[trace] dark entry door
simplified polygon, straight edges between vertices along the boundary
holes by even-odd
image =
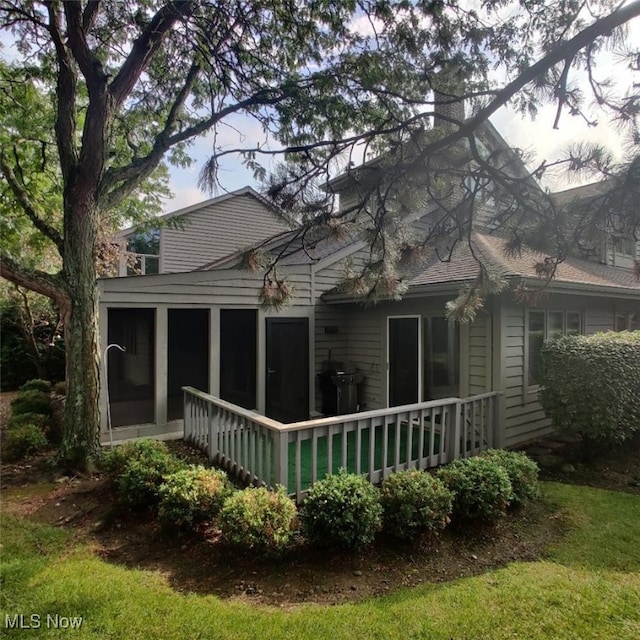
[[[168,331],[167,391],[167,420],[183,419],[184,406],[182,386],[190,386],[208,392],[209,388],[209,326],[210,318],[208,309],[168,309]]]
[[[388,352],[389,368],[388,372],[389,406],[396,406],[415,403],[419,401],[418,395],[419,383],[419,317],[388,318]]]
[[[308,318],[267,318],[266,323],[266,410],[267,416],[286,423],[309,419],[309,385]]]

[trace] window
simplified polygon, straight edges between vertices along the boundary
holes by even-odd
[[[640,313],[616,313],[615,320],[615,331],[618,332],[627,330],[631,331],[640,330]]]
[[[528,310],[527,323],[526,349],[525,353],[526,363],[525,369],[527,374],[526,387],[539,384],[541,368],[541,351],[545,341],[555,339],[564,335],[576,335],[582,332],[581,312],[575,311],[536,310]]]
[[[127,245],[128,260],[127,263],[127,275],[136,275],[159,274],[160,233],[159,229],[153,229],[146,232],[136,234],[129,238]]]
[[[619,238],[614,241],[614,247],[616,253],[626,257],[635,257],[635,240],[632,238]]]
[[[529,357],[528,366],[528,381],[530,385],[538,383],[540,371],[540,354],[545,339],[546,331],[546,315],[544,311],[529,311],[528,344],[528,353]]]
[[[566,324],[565,335],[577,335],[581,333],[581,312],[566,312]]]
[[[491,207],[495,205],[495,200],[492,194],[492,186],[490,179],[486,176],[480,176],[471,174],[465,177],[463,181],[463,185],[466,195],[473,195],[477,203]]]

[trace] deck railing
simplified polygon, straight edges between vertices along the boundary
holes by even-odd
[[[240,407],[190,387],[184,387],[184,438],[208,453],[209,460],[248,483],[273,487],[281,484],[299,501],[315,481],[342,468],[358,474],[364,474],[373,483],[378,483],[392,472],[411,468],[428,469],[461,457],[469,457],[496,445],[497,391],[462,399],[451,398],[358,413],[285,424]]]

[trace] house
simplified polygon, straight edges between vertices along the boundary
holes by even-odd
[[[276,213],[271,205],[249,186],[158,217],[158,225],[142,230],[132,227],[120,231],[115,239],[124,249],[119,267],[119,276],[186,272],[228,255],[232,252],[261,241],[266,238],[289,231],[288,227]]]
[[[487,446],[512,446],[547,434],[552,429],[538,400],[539,358],[543,341],[557,335],[640,328],[640,284],[623,252],[632,250],[634,259],[640,256],[639,243],[604,253],[599,260],[571,256],[564,261],[536,304],[523,304],[513,295],[518,285],[540,283],[534,264],[542,258],[531,251],[510,255],[501,237],[482,225],[473,231],[471,243],[456,246],[448,262],[433,256],[406,276],[407,290],[400,301],[387,301],[365,308],[358,297],[340,290],[346,264],[366,260],[367,246],[361,239],[321,236],[303,250],[296,241],[296,232],[269,226],[260,217],[272,215],[267,206],[247,190],[182,211],[197,219],[205,207],[229,206],[240,213],[242,199],[252,199],[252,228],[264,237],[250,237],[241,215],[224,218],[223,229],[210,228],[181,243],[164,229],[160,231],[159,274],[100,280],[100,332],[103,351],[113,342],[125,348],[125,352],[109,351],[108,377],[103,376],[102,413],[105,417],[108,385],[115,440],[143,436],[179,437],[184,431],[251,480],[266,481],[255,465],[269,469],[266,482],[294,485],[298,496],[304,489],[304,472],[310,480],[352,461],[358,473],[367,468],[372,481],[387,469],[409,465],[419,438],[419,466],[429,466]],[[265,274],[244,269],[236,249],[253,243],[281,256],[278,271],[293,288],[291,304],[280,312],[263,308],[259,302]],[[447,322],[444,305],[478,274],[478,258],[505,282],[504,289],[490,297],[472,322],[458,325]],[[362,374],[355,415],[322,419],[321,375],[333,364],[336,370],[349,363]],[[209,252],[200,239],[212,237],[227,232],[229,256],[219,258],[219,242]],[[412,217],[416,229],[428,226],[433,207]],[[482,137],[487,145],[505,144],[489,124]],[[349,202],[349,181],[341,178],[333,185],[343,192],[343,206]],[[311,469],[299,470],[306,450],[315,452]],[[429,423],[430,432],[414,435],[411,425]],[[324,467],[316,465],[315,456],[324,449]],[[183,393],[184,386],[210,394]],[[292,471],[286,464],[294,456],[297,467]],[[236,234],[247,233],[240,243],[232,241]],[[353,458],[350,437],[358,448]],[[561,198],[581,197],[579,191]]]

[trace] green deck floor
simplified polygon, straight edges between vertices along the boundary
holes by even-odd
[[[334,473],[343,468],[352,473],[356,473],[356,432],[348,432],[346,440],[346,451],[343,457],[343,435],[339,433],[332,436],[331,470]],[[375,428],[374,457],[373,470],[394,465],[396,452],[396,429],[394,424],[388,425],[386,465],[382,465],[384,433],[382,426]],[[301,486],[304,491],[312,484],[312,440],[305,440],[300,443],[300,466]],[[328,443],[326,436],[317,439],[317,478],[322,480],[329,471],[328,462]],[[369,473],[369,464],[371,429],[362,429],[361,437],[360,474]],[[288,452],[289,460],[288,486],[290,491],[295,488],[296,443],[290,443]],[[400,429],[399,464],[407,463],[407,446],[408,426],[405,422]],[[419,426],[412,426],[411,459],[418,459],[420,431]],[[430,455],[429,431],[425,430],[422,457]],[[434,440],[434,453],[439,452],[440,438],[436,433]]]

